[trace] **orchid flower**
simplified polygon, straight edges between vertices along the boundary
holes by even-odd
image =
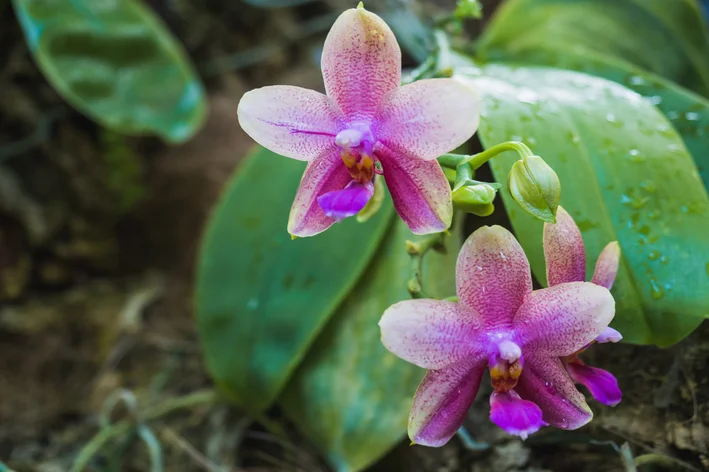
[[[548,284],[550,287],[559,284],[586,280],[586,256],[581,232],[571,216],[562,207],[558,207],[555,224],[545,223],[543,240]],[[562,359],[571,378],[577,383],[585,386],[597,401],[610,406],[615,406],[621,401],[622,395],[616,378],[604,369],[588,366],[577,356],[589,346],[584,346],[580,351]],[[610,290],[614,282],[619,265],[620,249],[618,242],[614,241],[606,245],[598,258],[591,282],[604,287]],[[600,343],[621,341],[622,336],[617,330],[608,327],[593,341]]]
[[[346,10],[334,23],[325,41],[321,63],[326,94],[293,86],[269,86],[250,91],[242,97],[238,109],[239,124],[258,143],[276,153],[308,163],[290,212],[287,231],[295,236],[312,236],[325,230],[335,222],[358,213],[373,195],[372,180],[378,172],[383,175],[397,211],[415,234],[425,234],[444,231],[450,226],[452,217],[451,191],[447,179],[435,158],[460,146],[474,134],[479,122],[479,99],[470,86],[451,78],[428,79],[401,86],[401,51],[392,31],[380,17],[365,10],[360,3],[359,8]]]
[[[429,370],[416,392],[409,421],[409,437],[416,443],[431,446],[440,446],[446,443],[460,427],[477,392],[485,369],[489,368],[492,387],[490,419],[508,433],[525,438],[547,424],[564,429],[576,429],[591,420],[593,414],[567,374],[560,358],[572,354],[595,339],[607,326],[614,315],[614,300],[606,288],[587,282],[573,282],[533,291],[529,263],[520,245],[510,232],[498,226],[480,228],[467,239],[458,256],[456,273],[458,302],[424,299],[402,301],[388,308],[379,322],[384,346],[398,357]]]

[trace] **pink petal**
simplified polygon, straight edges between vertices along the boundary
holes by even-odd
[[[312,160],[334,146],[334,138],[343,125],[344,117],[341,112],[331,99],[318,92],[294,86],[269,86],[247,92],[240,100],[237,111],[239,122],[244,131],[263,147],[284,156],[300,160]]]
[[[351,181],[344,189],[329,192],[318,197],[317,200],[325,215],[338,221],[357,214],[363,209],[374,194],[374,185],[371,181],[364,184],[355,181]]]
[[[409,437],[414,443],[434,447],[438,447],[447,443],[464,422],[467,413],[477,393],[486,365],[484,357],[477,359],[469,359],[453,366],[438,370],[432,370],[427,373],[416,392],[409,420]]]
[[[523,369],[515,390],[521,397],[534,403],[542,410],[543,420],[555,427],[568,430],[576,429],[589,422],[593,415],[585,400],[584,396],[575,388],[574,384],[567,374],[561,361],[557,358],[548,358],[532,355],[526,355]]]
[[[548,286],[552,286],[567,282],[586,281],[586,265],[584,245],[581,232],[571,217],[561,206],[557,208],[556,224],[544,223],[543,240]]]
[[[420,367],[431,369],[441,369],[474,355],[477,350],[484,356],[485,346],[478,350],[474,340],[481,328],[480,315],[464,309],[454,302],[426,299],[402,301],[393,305],[386,310],[379,323],[382,343],[390,351],[397,356]]]
[[[373,118],[382,99],[387,93],[397,88],[401,81],[401,51],[394,35],[386,23],[378,16],[361,8],[347,10],[341,14],[332,27],[325,41],[322,56],[322,71],[327,95],[335,101],[350,120],[367,120]]]
[[[318,197],[332,191],[341,190],[351,181],[351,177],[341,159],[337,150],[333,149],[308,163],[297,192],[291,209],[288,224],[288,231],[291,235],[301,237],[313,236],[324,231],[337,221],[333,218],[326,216],[321,207],[317,202]]]
[[[479,98],[472,88],[454,79],[442,78],[422,80],[401,87],[388,94],[384,100],[377,116],[377,138],[390,148],[404,151],[420,159],[431,160],[453,150],[470,139],[478,127],[480,116]]]
[[[598,343],[609,343],[607,342],[616,343],[620,341],[624,338],[623,337],[620,332],[610,327],[606,327],[599,335],[595,340]]]
[[[451,224],[453,212],[452,199],[449,183],[437,161],[423,161],[405,154],[396,153],[379,144],[374,151],[382,164],[385,181],[392,197],[394,205],[399,215],[407,224],[414,234],[427,234],[445,231]]]
[[[458,256],[456,272],[457,292],[460,302],[481,314],[488,325],[498,327],[509,326],[516,312],[522,304],[524,297],[532,291],[532,284],[529,263],[521,247],[513,235],[507,230],[499,226],[484,227],[478,229],[467,239]]]
[[[543,426],[548,425],[542,419],[542,411],[537,405],[530,401],[521,399],[519,395],[513,391],[503,393],[493,392],[490,398],[490,406],[491,404],[490,417],[491,421],[509,434],[518,436],[525,440],[531,434],[535,433]]]
[[[610,290],[612,287],[618,270],[620,255],[620,247],[617,241],[615,241],[610,243],[604,248],[599,257],[596,264],[592,280],[593,283],[600,285]]]
[[[613,375],[607,371],[602,369],[589,366],[575,362],[571,362],[565,365],[572,380],[578,384],[582,384],[588,389],[595,400],[609,406],[616,406],[622,399],[622,393],[618,385],[617,379]]]
[[[613,318],[615,311],[615,302],[609,291],[603,287],[587,282],[571,282],[536,291],[528,295],[514,318],[513,325],[516,339],[524,350],[538,350],[546,355],[559,357],[573,354],[595,339],[608,325]]]

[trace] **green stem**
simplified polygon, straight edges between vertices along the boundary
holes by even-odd
[[[428,236],[418,242],[406,241],[406,248],[407,252],[411,257],[410,264],[411,272],[411,276],[407,285],[408,290],[412,298],[416,299],[423,298],[429,298],[423,290],[422,283],[422,272],[423,258],[427,252],[433,249],[439,250],[443,248],[443,242],[445,233],[437,233]]]
[[[125,420],[103,428],[92,438],[90,442],[83,447],[72,467],[70,472],[80,472],[84,470],[94,456],[111,440],[129,433],[137,424],[133,421]],[[218,400],[219,396],[214,390],[207,390],[193,393],[185,396],[167,400],[157,405],[147,408],[139,414],[139,418],[143,421],[147,421],[156,419],[177,410],[205,404],[213,404]]]
[[[521,158],[534,156],[533,152],[522,142],[514,141],[507,141],[493,146],[479,153],[472,155],[446,154],[439,157],[438,161],[441,166],[448,168],[455,169],[464,164],[469,164],[474,171],[491,159],[502,153],[509,151],[516,152]]]

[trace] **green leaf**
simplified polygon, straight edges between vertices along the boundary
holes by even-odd
[[[286,388],[280,401],[287,415],[292,418],[309,439],[323,451],[336,470],[341,472],[362,470],[382,456],[406,434],[408,418],[413,396],[425,371],[393,356],[381,344],[378,322],[384,311],[392,304],[411,298],[406,288],[410,274],[410,258],[405,249],[405,240],[417,241],[422,238],[413,235],[401,220],[396,219],[383,244],[361,281],[331,320]],[[423,279],[425,292],[443,298],[455,293],[455,263],[461,243],[460,231],[454,230],[446,242],[446,255],[430,252],[424,258]]]
[[[695,0],[508,0],[500,9],[480,40],[478,52],[487,59],[502,58],[512,54],[517,56],[562,45],[575,51],[590,51],[627,61],[641,68],[668,78],[704,95],[709,95],[709,36]]]
[[[613,325],[623,333],[627,341],[635,343],[653,343],[664,346],[677,342],[692,331],[709,312],[709,246],[705,241],[709,226],[709,200],[693,163],[679,136],[662,114],[640,96],[613,82],[574,72],[552,69],[496,64],[480,68],[459,66],[457,72],[471,76],[483,97],[485,110],[479,134],[485,147],[509,140],[522,140],[547,161],[557,173],[563,186],[561,203],[577,221],[584,235],[589,262],[587,267],[589,278],[595,260],[606,242],[618,240],[624,252],[614,290],[617,312]],[[530,258],[535,275],[543,281],[545,272],[541,240],[542,226],[518,208],[506,191],[503,198],[515,230]],[[509,155],[492,160],[491,165],[498,180],[505,178],[517,157]]]
[[[190,138],[200,127],[205,119],[207,107],[203,87],[182,47],[157,17],[138,0],[13,0],[16,13],[24,31],[29,48],[43,73],[55,89],[73,106],[86,115],[112,130],[132,135],[154,133],[171,142],[181,142]]]
[[[663,112],[681,136],[687,148],[694,158],[706,187],[709,188],[709,113],[709,100],[664,78],[641,69],[627,62],[592,52],[572,51],[559,44],[558,47],[532,52],[518,56],[509,55],[511,60],[530,64],[545,65],[582,72],[602,77],[624,85],[644,97]]]
[[[199,332],[209,370],[215,381],[229,397],[252,413],[258,413],[270,405],[302,359],[321,328],[355,284],[381,241],[393,213],[391,202],[387,200],[378,214],[362,225],[351,218],[315,237],[292,240],[286,229],[289,211],[304,168],[303,163],[282,157],[258,147],[229,183],[208,224],[199,256],[196,295],[196,309]]]

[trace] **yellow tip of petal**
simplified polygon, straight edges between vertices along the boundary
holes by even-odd
[[[412,440],[410,443],[410,446],[412,446],[416,445],[415,441]]]
[[[292,234],[290,234],[291,238],[291,240],[293,240],[297,239],[297,236],[296,236]]]
[[[360,1],[357,7],[357,9],[361,9],[364,10],[364,5],[362,1]]]

